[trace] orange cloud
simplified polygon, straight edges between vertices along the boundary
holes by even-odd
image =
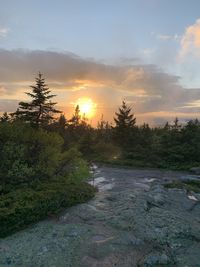
[[[200,89],[192,89],[188,90],[182,87],[179,82],[180,77],[165,72],[155,65],[141,64],[122,64],[124,65],[105,64],[93,60],[85,59],[69,53],[62,53],[47,51],[34,51],[14,50],[12,51],[0,49],[0,60],[1,64],[0,73],[0,92],[1,96],[0,109],[10,111],[14,102],[8,105],[8,99],[25,99],[26,95],[23,93],[29,91],[29,85],[34,84],[34,77],[39,70],[45,74],[46,81],[49,87],[57,96],[56,100],[59,105],[64,107],[64,110],[68,108],[71,110],[70,103],[75,102],[80,98],[84,97],[91,98],[94,102],[98,104],[96,110],[97,117],[100,117],[102,113],[105,114],[105,119],[112,120],[114,113],[123,99],[127,100],[129,104],[133,106],[139,121],[139,116],[148,113],[153,117],[156,113],[161,117],[161,109],[165,116],[170,111],[175,118],[177,111],[184,115],[186,110],[191,115],[192,109],[188,110],[187,104],[200,99]],[[192,112],[200,112],[195,105]]]
[[[200,55],[200,19],[198,19],[194,24],[186,28],[185,32],[181,39],[181,49],[179,54],[179,58],[182,59],[189,54],[192,54],[199,57]]]

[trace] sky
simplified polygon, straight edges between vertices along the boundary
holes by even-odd
[[[42,72],[51,90],[55,93],[59,108],[63,110],[66,117],[70,117],[76,104],[85,99],[93,103],[93,111],[90,115],[91,123],[96,123],[104,113],[104,119],[112,121],[115,112],[124,99],[133,108],[138,124],[145,122],[152,124],[161,124],[168,120],[171,121],[177,116],[182,122],[199,116],[200,106],[200,77],[199,73],[200,65],[200,0],[194,0],[71,0],[9,0],[5,1],[0,0],[0,112],[7,111],[14,111],[21,100],[29,100],[24,93],[30,90],[38,71]]]

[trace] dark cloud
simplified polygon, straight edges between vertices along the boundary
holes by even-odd
[[[17,106],[18,106],[19,100],[14,100],[6,99],[2,99],[4,100],[0,100],[0,113],[2,113],[6,111],[12,112],[16,110]]]
[[[181,108],[184,113],[184,106],[196,100],[200,99],[200,89],[184,89],[179,83],[180,77],[174,75],[168,74],[161,69],[154,65],[147,65],[136,63],[132,58],[129,63],[126,58],[126,64],[121,64],[117,65],[111,64],[104,64],[91,59],[85,59],[70,53],[62,53],[47,51],[42,51],[16,50],[10,51],[1,49],[0,52],[0,95],[17,94],[18,90],[28,88],[28,84],[32,84],[34,76],[40,71],[44,73],[48,83],[51,88],[56,88],[56,90],[72,91],[76,89],[81,90],[84,86],[90,90],[101,90],[103,96],[110,98],[110,90],[118,91],[116,99],[119,100],[119,94],[126,97],[129,102],[133,103],[138,113],[162,111],[176,111]],[[1,109],[5,106],[0,101]]]

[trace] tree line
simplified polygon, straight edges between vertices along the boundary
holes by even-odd
[[[155,167],[177,169],[188,169],[192,167],[200,165],[200,123],[198,119],[189,120],[186,124],[180,124],[177,117],[172,124],[168,122],[162,127],[150,127],[146,122],[141,126],[136,125],[136,118],[131,107],[124,101],[114,115],[114,126],[104,120],[103,115],[96,128],[92,127],[88,122],[85,116],[81,116],[79,106],[76,107],[73,116],[69,119],[60,111],[55,108],[56,103],[52,101],[55,95],[51,94],[51,90],[47,86],[41,73],[39,73],[35,85],[31,86],[31,92],[25,93],[31,98],[31,102],[20,102],[17,111],[10,114],[4,113],[0,120],[1,124],[6,123],[11,124],[19,122],[37,129],[42,129],[50,133],[56,133],[63,141],[62,148],[63,152],[72,148],[80,152],[85,159],[117,164],[144,167]]]

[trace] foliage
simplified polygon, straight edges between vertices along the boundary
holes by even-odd
[[[7,122],[11,119],[10,118],[7,112],[4,112],[2,116],[0,118],[0,122]]]
[[[16,112],[11,115],[13,115],[15,119],[22,120],[29,123],[34,126],[38,127],[40,125],[47,125],[53,118],[53,114],[61,112],[56,109],[53,107],[57,104],[55,102],[51,102],[51,99],[56,96],[49,93],[51,93],[51,92],[45,83],[45,79],[43,78],[41,73],[39,73],[37,78],[36,76],[36,85],[29,86],[32,88],[32,92],[30,92],[25,93],[33,99],[31,102],[23,102],[23,101],[19,103],[19,107]]]
[[[120,148],[111,142],[110,143],[104,142],[106,141],[99,140],[99,142],[94,145],[93,152],[93,160],[100,161],[108,161],[116,159],[121,155],[121,151]]]
[[[63,113],[57,122],[53,121],[53,113],[58,113],[50,99],[55,96],[50,94],[50,90],[46,86],[41,73],[36,79],[36,86],[32,86],[33,93],[26,93],[34,99],[30,103],[22,102],[18,103],[20,107],[10,118],[6,112],[0,119],[0,189],[0,236],[4,236],[24,227],[29,224],[46,217],[49,213],[56,213],[63,208],[85,201],[94,195],[95,189],[83,181],[89,177],[89,168],[80,151],[82,150],[87,152],[87,142],[82,140],[87,140],[87,134],[92,128],[83,119],[79,119],[79,110],[78,106],[72,121],[67,121]],[[82,136],[81,143],[77,142],[81,135],[83,130],[86,134]],[[70,136],[70,140],[66,139]]]
[[[0,168],[1,172],[0,177],[0,236],[4,236],[9,234],[43,218],[52,213],[57,213],[63,208],[85,201],[94,195],[94,188],[84,182],[85,179],[89,177],[89,169],[86,162],[82,158],[81,154],[75,147],[63,152],[63,139],[56,133],[46,131],[42,129],[36,129],[18,121],[13,123],[8,122],[0,123]]]
[[[86,201],[95,195],[95,188],[84,182],[74,183],[70,182],[65,179],[59,179],[55,180],[50,182],[39,183],[33,187],[21,187],[1,196],[0,201],[0,237],[3,237],[16,231],[23,228],[28,225],[44,218],[50,215],[56,214],[64,208]]]
[[[71,125],[71,126],[76,127],[80,124],[81,118],[79,106],[78,104],[75,109],[75,112],[72,117],[70,121]]]
[[[126,102],[124,101],[123,100],[122,105],[119,109],[119,111],[115,113],[116,117],[114,119],[115,123],[115,127],[113,127],[113,136],[115,141],[117,145],[119,145],[124,148],[125,151],[129,145],[130,139],[133,135],[134,137],[134,127],[136,122],[136,118],[135,118],[133,113],[130,112],[132,112],[131,107],[127,106]]]
[[[67,176],[68,180],[75,182],[81,182],[83,181],[90,176],[89,169],[87,162],[82,158],[82,154],[81,153],[76,147],[72,147],[72,148],[66,151],[65,151],[63,159],[64,159],[65,165],[62,167],[64,167],[60,173],[61,175],[65,175],[67,172]],[[67,161],[67,165],[66,163]]]
[[[79,109],[77,106],[73,116],[78,118],[77,120],[73,119],[65,120],[65,126],[50,129],[61,134],[64,140],[64,149],[68,149],[75,146],[82,153],[83,157],[91,161],[96,160],[116,164],[141,167],[153,167],[186,170],[192,167],[200,165],[200,124],[198,120],[190,120],[185,125],[181,125],[176,117],[172,124],[167,122],[164,127],[159,127],[151,128],[148,124],[144,123],[141,127],[135,124],[136,121],[130,107],[127,106],[123,101],[122,106],[116,114],[117,116],[115,119],[116,125],[112,126],[107,122],[102,117],[96,128],[92,128],[87,122],[82,120],[79,113]]]
[[[184,124],[180,124],[177,117],[172,124],[167,122],[164,127],[156,127],[152,128],[146,123],[141,126],[136,125],[136,119],[131,108],[123,100],[121,108],[115,113],[114,126],[104,120],[103,115],[96,129],[92,127],[85,116],[81,116],[79,106],[76,107],[72,117],[67,119],[63,113],[57,120],[53,115],[60,112],[54,108],[56,103],[51,102],[53,96],[39,72],[35,86],[31,86],[33,92],[27,93],[32,99],[31,103],[20,102],[18,110],[10,116],[5,112],[0,118],[0,192],[1,196],[0,203],[0,235],[3,236],[45,217],[50,213],[55,213],[63,208],[86,200],[94,195],[94,188],[84,183],[84,179],[89,177],[89,170],[87,161],[96,161],[113,164],[142,167],[155,167],[173,169],[187,169],[200,166],[200,124],[198,120],[191,120]],[[198,182],[184,181],[186,182],[175,182],[166,186],[183,188],[200,193],[200,187]]]
[[[134,126],[136,122],[136,118],[134,118],[134,116],[131,112],[131,108],[127,106],[126,102],[124,101],[123,100],[122,105],[119,109],[119,111],[115,113],[116,117],[115,116],[114,120],[116,124],[116,128],[124,129],[125,128],[130,128]]]
[[[188,180],[184,181],[175,181],[171,183],[165,185],[166,188],[175,188],[184,189],[190,192],[193,192],[200,193],[200,181],[196,180]]]
[[[19,122],[13,123],[4,123],[0,124],[0,158],[1,156],[0,167],[1,172],[0,175],[0,182],[9,183],[14,183],[18,184],[23,183],[31,183],[32,180],[45,179],[54,175],[59,168],[62,163],[64,159],[64,155],[61,150],[63,142],[62,138],[58,134],[54,133],[48,133],[47,131],[40,129],[37,130]]]
[[[126,145],[122,144],[117,145],[122,149],[122,153],[115,159],[108,161],[111,163],[115,164],[132,166],[139,167],[154,167],[171,169],[182,170],[187,170],[193,167],[200,165],[200,124],[198,120],[192,120],[188,121],[185,125],[179,125],[177,117],[172,125],[168,123],[163,127],[150,128],[148,124],[145,124],[139,127],[135,126],[131,131],[131,135],[127,136]]]

